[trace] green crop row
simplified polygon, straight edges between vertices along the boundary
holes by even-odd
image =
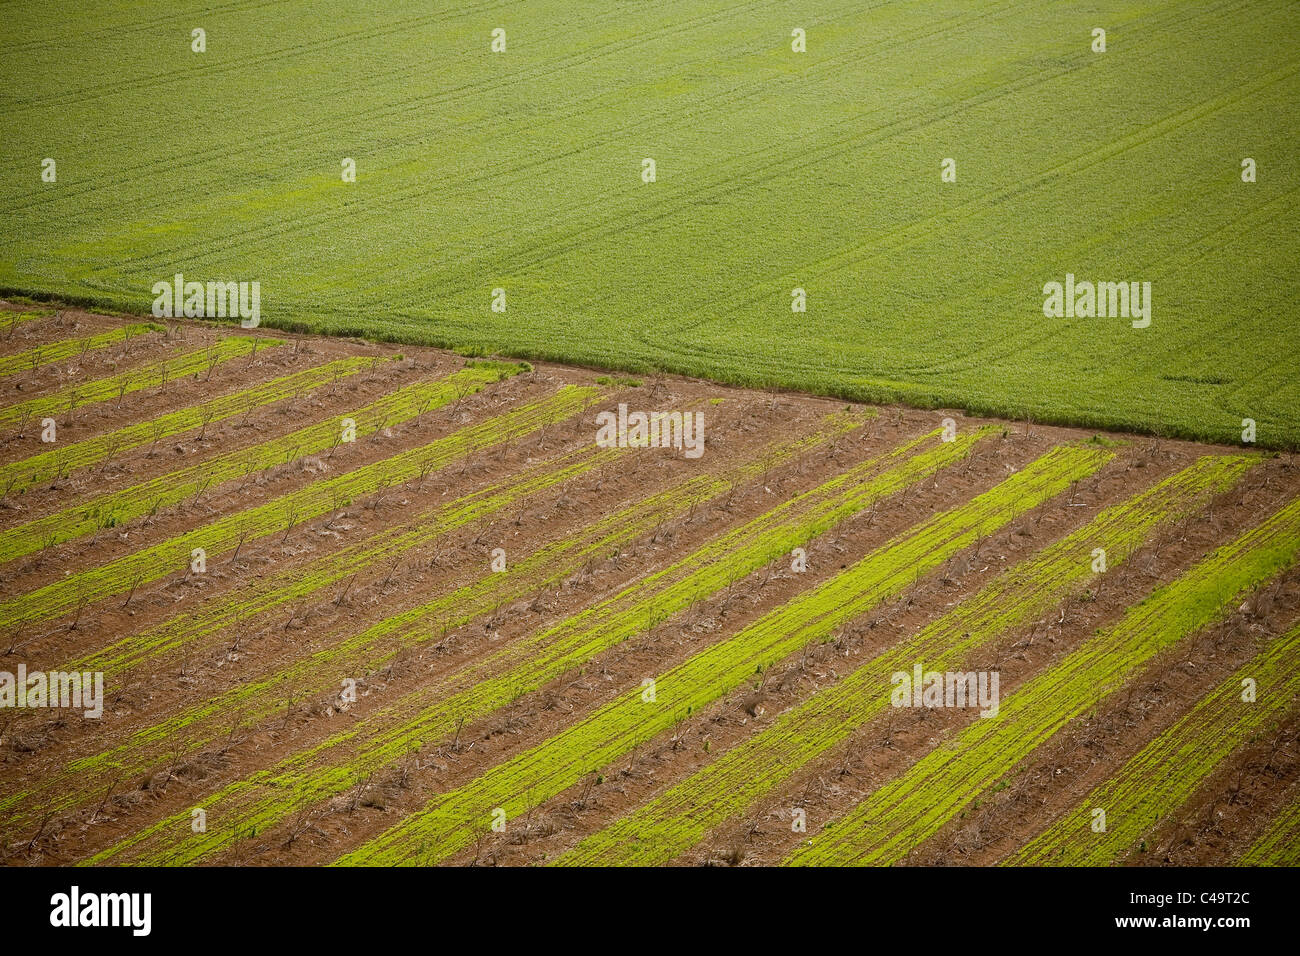
[[[20,311],[16,310],[5,310],[0,313],[3,317],[0,321],[0,325],[7,329],[10,334],[21,324],[32,321],[48,318],[57,314],[57,310],[50,308],[38,308]]]
[[[1003,862],[1015,865],[1110,865],[1130,855],[1153,827],[1170,812],[1182,806],[1223,760],[1267,725],[1289,711],[1300,688],[1300,671],[1295,665],[1300,645],[1300,626],[1270,643],[1264,650],[1200,701],[1188,714],[1148,744],[1113,777],[1093,790],[1074,811],[1066,814]],[[1099,808],[1105,812],[1105,829],[1093,832],[1094,810]],[[1245,680],[1255,681],[1255,699],[1243,700]]]
[[[250,579],[246,586],[202,608],[180,614],[140,634],[129,635],[71,665],[69,669],[103,671],[108,679],[118,679],[132,667],[159,662],[167,653],[191,653],[195,646],[222,639],[230,629],[243,628],[260,616],[380,566],[388,566],[407,553],[453,531],[517,504],[528,495],[565,483],[616,457],[620,450],[600,450],[594,444],[533,465],[499,483],[428,510],[400,526],[384,529],[361,541],[301,566],[292,566],[262,578]],[[137,748],[151,743],[147,732],[107,751],[72,760],[63,774],[50,775],[36,791],[13,793],[0,800],[0,811],[11,814],[2,824],[10,829],[24,823],[27,816],[13,812],[20,804],[57,811],[75,806],[87,794],[78,784],[106,775],[115,780],[135,761],[146,762],[133,754]],[[231,724],[242,724],[241,714],[230,714]],[[178,748],[191,737],[178,734]]]
[[[694,474],[653,495],[612,513],[510,565],[507,573],[494,573],[407,613],[391,617],[381,624],[297,663],[265,680],[251,677],[227,693],[197,705],[138,732],[112,750],[69,766],[57,787],[59,794],[39,797],[42,808],[53,798],[64,804],[70,781],[88,794],[96,789],[100,775],[109,770],[114,777],[139,775],[149,769],[161,755],[186,755],[217,739],[233,713],[245,721],[255,721],[283,705],[278,688],[291,688],[295,700],[336,689],[339,678],[366,673],[367,662],[359,658],[382,636],[388,648],[401,627],[401,639],[408,644],[468,622],[476,616],[558,582],[578,570],[589,557],[606,555],[672,519],[785,461],[816,448],[862,423],[863,416],[830,415],[810,434],[770,445],[758,456],[717,474]],[[578,473],[615,460],[622,453],[615,448],[596,453],[591,445],[549,471],[558,480],[569,481]],[[446,528],[446,522],[427,515],[413,522],[427,539],[431,528]],[[368,564],[388,563],[389,554],[377,555],[372,550]],[[519,500],[517,495],[500,496],[501,503]]]
[[[562,865],[655,865],[667,862],[697,843],[709,830],[746,811],[792,775],[839,744],[888,707],[893,672],[910,672],[918,660],[933,670],[950,669],[1010,629],[1025,624],[1079,590],[1092,577],[1092,549],[1104,548],[1111,571],[1128,558],[1155,529],[1197,512],[1211,496],[1231,486],[1255,459],[1241,456],[1208,456],[1125,502],[1100,512],[1092,521],[1005,572],[915,636],[873,658],[837,684],[820,691],[780,716],[772,725],[617,822],[588,837],[555,863]]]
[[[221,339],[211,346],[110,376],[66,388],[48,395],[0,408],[0,426],[60,415],[68,416],[77,409],[114,398],[121,400],[125,395],[201,372],[234,358],[284,344],[283,340],[248,336],[234,336]]]
[[[126,592],[187,567],[194,549],[203,549],[208,559],[236,550],[243,544],[282,531],[287,535],[292,528],[351,501],[439,469],[482,448],[507,442],[544,426],[571,417],[598,395],[597,388],[564,385],[554,397],[510,411],[397,455],[312,484],[267,503],[232,514],[158,544],[0,603],[0,630],[12,631],[23,625],[59,617],[75,607]]]
[[[298,801],[341,793],[362,773],[379,769],[408,751],[417,741],[426,745],[451,735],[459,723],[483,716],[544,681],[666,618],[669,614],[737,579],[733,560],[753,560],[755,554],[766,555],[755,567],[771,557],[770,547],[807,541],[809,534],[799,535],[802,520],[812,526],[828,509],[813,507],[825,497],[841,504],[851,499],[859,509],[963,456],[972,442],[990,432],[983,430],[904,461],[933,434],[909,442],[895,451],[857,466],[830,481],[723,536],[729,547],[719,547],[717,539],[665,570],[638,581],[619,594],[527,640],[516,642],[430,686],[407,695],[355,726],[257,776],[255,780],[274,780],[273,789],[258,786],[249,791],[239,782],[219,795],[233,805],[212,810],[212,817],[240,821],[240,826],[189,838],[178,852],[193,861],[241,835],[251,819],[259,830],[274,824]],[[154,830],[161,839],[173,840],[183,836],[162,825]],[[751,540],[767,528],[766,540]],[[163,849],[150,858],[170,858]],[[772,530],[787,537],[774,539]],[[748,554],[736,549],[752,546]]]
[[[120,343],[126,344],[133,336],[156,331],[164,331],[165,327],[155,323],[132,323],[123,327],[89,336],[63,340],[45,344],[8,356],[0,356],[0,377],[23,371],[34,370],[44,365]]]
[[[1300,788],[1292,787],[1293,798],[1268,825],[1238,860],[1237,866],[1300,866],[1300,796],[1296,793]]]
[[[237,449],[207,461],[105,495],[0,533],[0,563],[30,554],[45,547],[92,534],[100,528],[118,526],[240,478],[246,479],[260,471],[324,451],[340,442],[344,419],[352,419],[356,438],[402,423],[477,390],[498,379],[518,372],[522,365],[482,363],[463,369],[446,378],[407,385],[366,406],[245,449]],[[349,374],[357,369],[339,365],[340,374],[346,367]],[[368,360],[359,359],[347,360],[358,364]]]
[[[195,429],[200,429],[261,407],[312,391],[335,380],[357,373],[376,360],[367,357],[351,356],[264,382],[250,388],[129,425],[111,432],[68,444],[0,467],[0,488],[21,492],[41,482],[66,476],[78,470],[111,460],[112,456]],[[39,539],[27,538],[28,548],[43,546]]]
[[[1298,499],[1231,543],[1215,551],[1182,576],[1128,610],[1119,622],[1098,632],[1051,669],[1029,681],[1002,703],[995,719],[978,719],[866,798],[840,820],[796,850],[787,861],[794,865],[886,865],[902,859],[908,851],[939,829],[1071,720],[1090,710],[1162,652],[1223,617],[1242,593],[1261,585],[1294,563],[1300,548],[1300,503]]]
[[[1112,456],[1084,448],[1057,448],[989,491],[956,508],[938,514],[898,536],[841,573],[766,614],[730,638],[690,657],[655,680],[654,701],[648,701],[640,687],[625,693],[547,741],[499,765],[459,789],[440,796],[381,835],[337,861],[345,865],[438,863],[472,842],[489,827],[496,807],[513,819],[714,702],[750,678],[813,641],[826,639],[836,628],[905,588],[958,552],[1097,469]]]

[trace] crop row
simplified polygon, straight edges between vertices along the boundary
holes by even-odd
[[[1292,798],[1272,820],[1238,860],[1236,865],[1247,866],[1300,866],[1300,787],[1292,786]]]
[[[408,641],[460,626],[481,614],[565,579],[592,557],[602,557],[660,526],[792,457],[807,453],[862,423],[863,417],[830,415],[810,434],[769,445],[758,460],[748,460],[718,474],[694,474],[655,494],[613,512],[510,565],[507,573],[494,573],[429,603],[447,611],[435,627],[426,621],[421,631],[414,628],[423,615],[396,615],[383,625],[362,633],[372,638],[392,634],[394,621],[408,626]],[[150,768],[160,755],[185,756],[217,739],[233,714],[250,723],[280,707],[279,688],[289,688],[295,700],[337,689],[339,677],[364,674],[364,666],[357,663],[358,655],[373,645],[357,635],[261,680],[253,675],[228,692],[135,733],[122,745],[68,767],[64,777],[90,793],[104,774],[132,777]],[[593,445],[576,454],[563,456],[549,471],[546,488],[611,461],[622,454],[616,449],[596,453]],[[404,536],[398,556],[450,524],[432,513],[413,522],[419,536]],[[393,549],[379,554],[371,547],[365,563],[372,567],[391,564]],[[494,495],[495,510],[520,500],[518,493]],[[351,561],[330,575],[335,581],[358,564]],[[531,492],[542,486],[529,484],[524,489]],[[474,510],[479,519],[485,516],[481,509]]]
[[[108,463],[114,455],[200,428],[198,439],[202,438],[207,426],[250,412],[260,407],[294,397],[360,371],[375,361],[369,357],[349,356],[321,366],[306,369],[192,406],[165,413],[152,419],[131,424],[111,432],[67,444],[57,444],[54,449],[0,467],[0,489],[21,492],[38,483],[67,476],[80,469]],[[106,520],[112,512],[102,513]]]
[[[5,310],[3,319],[0,323],[7,331],[11,337],[16,328],[23,323],[49,318],[56,314],[56,310],[51,308],[39,308],[24,310]]]
[[[553,796],[722,697],[763,670],[901,591],[955,554],[1099,468],[1111,455],[1097,450],[1064,447],[1053,450],[994,488],[962,505],[936,515],[891,540],[843,572],[768,613],[732,637],[692,656],[656,679],[654,701],[648,701],[640,687],[625,693],[549,740],[496,767],[462,787],[437,798],[373,840],[341,858],[343,864],[434,863],[470,844],[490,826],[497,807],[511,819]]]
[[[1276,719],[1289,712],[1300,689],[1300,671],[1295,665],[1300,645],[1300,627],[1295,627],[1266,646],[1259,654],[1200,700],[1190,712],[1140,750],[1110,779],[1093,790],[1072,812],[1068,812],[1004,862],[1023,865],[1110,865],[1139,849],[1140,840],[1164,817],[1183,805],[1225,758]],[[1096,809],[1104,811],[1104,827],[1094,832]],[[1244,700],[1244,683],[1254,681],[1254,697]]]
[[[155,323],[133,323],[106,332],[44,344],[7,356],[0,356],[0,378],[23,371],[34,370],[48,364],[120,343],[125,345],[134,336],[151,332],[164,331],[164,327]]]
[[[73,575],[39,589],[0,603],[0,630],[13,631],[25,624],[56,618],[76,607],[128,592],[188,566],[194,549],[202,549],[209,560],[238,549],[244,544],[281,531],[287,535],[295,526],[359,498],[429,473],[485,447],[500,444],[577,413],[599,393],[595,388],[564,385],[554,397],[521,407],[394,456],[312,484],[274,500],[222,518],[145,549]]]
[[[346,581],[345,594],[357,577],[394,564],[406,554],[453,531],[512,506],[530,494],[561,485],[616,457],[618,450],[599,451],[593,444],[535,465],[499,483],[424,512],[408,523],[382,530],[353,545],[303,565],[286,567],[263,578],[249,578],[243,587],[199,609],[185,611],[141,633],[125,636],[74,663],[68,669],[102,671],[116,685],[131,669],[148,664],[160,666],[168,655],[191,653],[215,641],[228,640],[230,633],[242,634],[256,619],[293,602],[321,593],[325,587]],[[81,783],[102,779],[119,780],[128,768],[147,767],[155,735],[146,729],[111,749],[72,760],[63,773],[48,775],[35,790],[8,795],[0,800],[0,811],[10,814],[3,822],[6,827],[17,827],[27,819],[14,809],[25,803],[59,811],[74,806],[87,795]],[[193,733],[174,729],[176,752],[185,753],[203,742],[199,725]],[[231,724],[239,727],[244,717],[237,713],[228,715]]]
[[[353,437],[358,439],[387,427],[393,427],[480,389],[486,384],[516,373],[522,366],[479,362],[445,378],[408,385],[358,409],[247,448],[232,451],[195,465],[104,495],[0,533],[0,564],[55,544],[92,534],[102,527],[115,527],[217,488],[230,481],[249,478],[259,472],[322,452],[340,442],[346,418],[353,422]],[[337,372],[350,374],[358,369],[340,365]]]
[[[1001,703],[996,719],[978,719],[937,747],[902,774],[880,787],[842,818],[795,851],[787,862],[797,865],[886,865],[902,859],[911,848],[930,836],[1066,724],[1098,704],[1159,654],[1223,617],[1241,594],[1264,583],[1294,562],[1300,549],[1300,503],[1298,499],[1231,543],[1216,550],[1182,576],[1129,609],[1117,623],[1100,631],[1046,672],[1029,681]]]
[[[842,515],[847,501],[858,511],[964,455],[972,442],[989,433],[985,429],[906,460],[931,434],[863,464],[723,536],[724,547],[716,539],[669,568],[634,583],[615,596],[529,639],[517,642],[387,706],[356,725],[252,778],[272,784],[248,789],[243,781],[227,787],[210,806],[210,819],[239,821],[238,826],[216,829],[188,840],[176,852],[192,861],[244,833],[250,821],[257,830],[273,825],[298,802],[325,798],[347,789],[358,776],[378,770],[407,753],[412,745],[428,746],[451,735],[459,724],[482,717],[547,680],[642,631],[741,576],[740,571],[760,566],[776,554],[809,538],[838,503]],[[151,834],[163,843],[189,837],[162,824]],[[168,849],[154,850],[154,857],[171,859]],[[455,595],[442,603],[448,611],[456,607]]]
[[[892,673],[911,671],[918,660],[929,670],[949,670],[1008,630],[1026,624],[1083,587],[1092,577],[1093,549],[1104,548],[1111,571],[1125,561],[1156,528],[1169,525],[1199,510],[1212,495],[1228,488],[1255,459],[1238,456],[1208,456],[1127,501],[1102,511],[1093,520],[1002,574],[916,635],[871,659],[838,683],[818,692],[780,716],[773,724],[656,798],[588,838],[556,862],[562,865],[654,865],[667,862],[697,843],[710,829],[742,814],[802,768],[812,763],[888,708]]]
[[[284,344],[283,340],[248,336],[224,337],[211,346],[92,381],[68,387],[49,394],[0,408],[0,426],[22,423],[60,415],[69,417],[78,409],[115,398],[120,402],[126,395],[205,371],[232,359]]]

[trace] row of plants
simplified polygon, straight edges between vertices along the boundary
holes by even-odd
[[[68,420],[78,409],[115,399],[119,407],[125,396],[150,388],[165,388],[167,384],[191,376],[204,374],[233,359],[282,345],[284,340],[247,336],[228,336],[220,339],[212,345],[101,378],[63,388],[50,393],[0,408],[0,427],[15,425],[21,427],[49,416]]]
[[[1145,746],[1107,781],[1094,789],[1084,800],[1003,862],[1024,865],[1111,865],[1145,848],[1145,838],[1166,817],[1184,805],[1226,758],[1291,711],[1300,688],[1300,668],[1295,667],[1300,646],[1300,627],[1296,627],[1268,644],[1262,651],[1198,702],[1189,713]],[[1092,830],[1097,808],[1105,812],[1105,827],[1099,832]],[[1253,681],[1251,700],[1243,699],[1246,681]]]
[[[1300,866],[1300,787],[1292,786],[1290,799],[1249,846],[1236,862],[1239,866],[1282,866],[1291,867]]]
[[[236,449],[170,473],[107,493],[0,533],[0,562],[9,561],[54,545],[92,535],[102,529],[121,526],[138,519],[153,516],[178,503],[212,493],[233,481],[247,483],[265,470],[329,451],[340,443],[346,421],[351,421],[354,439],[360,439],[386,428],[402,424],[472,393],[503,376],[515,375],[522,366],[480,364],[434,380],[412,383],[359,408],[245,448]],[[358,359],[355,364],[337,365],[335,380],[358,371],[365,360]]]
[[[109,597],[131,593],[140,586],[189,568],[195,549],[202,549],[208,560],[236,551],[243,546],[279,532],[286,537],[298,526],[360,498],[431,473],[484,448],[499,445],[580,412],[600,392],[596,388],[565,385],[552,397],[511,410],[418,447],[329,478],[320,480],[271,501],[220,518],[208,524],[98,566],[68,576],[36,590],[0,602],[0,629],[9,631],[56,618]]]
[[[158,442],[198,429],[195,441],[203,440],[209,426],[252,412],[264,406],[299,397],[341,378],[355,374],[370,364],[371,359],[352,355],[324,365],[298,371],[239,391],[131,424],[107,433],[65,444],[56,441],[53,449],[0,467],[0,490],[22,492],[36,484],[67,477],[81,470],[106,465],[117,455],[148,445],[151,453]],[[25,539],[26,547],[43,546],[49,542],[29,537]],[[112,518],[113,511],[101,511],[95,517]]]
[[[6,356],[0,356],[0,377],[37,369],[43,366],[119,344],[125,348],[133,337],[150,333],[165,331],[165,327],[156,323],[131,323],[110,331],[43,344]]]
[[[1198,563],[1192,569],[1129,609],[1118,622],[1099,631],[1055,665],[1002,700],[996,719],[977,719],[930,751],[907,771],[884,784],[836,822],[798,848],[786,861],[795,865],[886,865],[902,860],[911,849],[936,832],[1073,719],[1085,715],[1164,653],[1195,633],[1219,621],[1240,603],[1240,598],[1294,564],[1300,549],[1300,503],[1298,499]]]
[[[642,687],[631,689],[548,740],[495,767],[465,785],[440,796],[377,837],[339,858],[342,865],[430,864],[442,861],[470,844],[490,827],[497,807],[510,819],[518,816],[682,722],[774,664],[813,642],[829,639],[837,628],[903,590],[951,557],[1095,471],[1111,458],[1110,453],[1079,447],[1062,447],[1052,450],[994,488],[961,505],[935,515],[894,538],[847,569],[771,611],[722,642],[709,647],[654,678],[654,700],[648,700]]]
[[[1101,511],[1091,521],[1004,572],[916,634],[872,658],[837,683],[822,689],[782,714],[770,725],[657,797],[584,840],[556,862],[562,865],[659,865],[677,857],[722,823],[740,817],[799,771],[826,757],[836,747],[889,709],[892,673],[911,673],[917,661],[927,670],[953,670],[1015,628],[1027,625],[1094,581],[1098,573],[1092,569],[1094,549],[1104,549],[1110,571],[1121,565],[1152,534],[1200,511],[1211,496],[1229,488],[1255,459],[1242,456],[1207,456],[1124,502]]]

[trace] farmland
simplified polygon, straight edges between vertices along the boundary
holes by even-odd
[[[1300,229],[1300,4],[1283,0],[989,0],[561,2],[436,5],[414,0],[266,0],[157,4],[6,3],[0,50],[0,862],[26,896],[0,891],[15,912],[64,867],[167,867],[156,912],[173,920],[219,867],[305,867],[267,898],[274,913],[340,893],[362,867],[554,867],[557,882],[586,868],[779,867],[801,881],[810,867],[982,868],[942,899],[953,927],[1047,897],[1074,908],[1046,937],[1141,908],[1138,867],[1238,867],[1225,892],[1300,862]],[[401,915],[405,874],[364,874],[352,910]],[[934,871],[876,874],[910,905],[945,879]],[[891,921],[889,894],[867,891],[878,924]]]
[[[262,324],[654,373],[675,372],[748,386],[781,386],[851,399],[966,409],[979,414],[1232,443],[1253,419],[1261,447],[1297,448],[1300,381],[1294,362],[1299,129],[1292,119],[1300,85],[1300,8],[1283,0],[1241,5],[1212,0],[1078,4],[947,0],[924,4],[830,1],[804,13],[782,3],[688,0],[636,5],[544,0],[505,7],[435,10],[412,0],[381,5],[327,0],[207,8],[181,4],[162,17],[128,6],[61,2],[9,9],[0,49],[0,109],[7,147],[0,155],[0,287],[148,314],[155,284],[174,276],[260,282]],[[1150,326],[1134,329],[1127,319],[1044,315],[1044,285],[1066,278],[1152,284]],[[1093,29],[1106,28],[1106,51],[1092,50]],[[500,27],[508,45],[494,54],[489,33]],[[44,159],[57,161],[56,181],[41,180]],[[807,312],[792,312],[793,290],[805,291]],[[205,29],[205,51],[191,49],[193,27]],[[806,51],[793,51],[792,28],[806,32]],[[643,160],[655,160],[655,181],[643,181]],[[940,178],[944,159],[954,160],[955,180]]]
[[[13,339],[0,354],[46,354],[50,361],[14,366],[8,402],[31,410],[2,419],[0,470],[25,476],[0,498],[1,671],[99,673],[104,679],[103,714],[24,706],[0,709],[0,851],[6,864],[630,864],[1139,863],[1155,850],[1196,863],[1278,864],[1291,858],[1300,767],[1291,754],[1300,713],[1294,666],[1300,599],[1300,476],[1290,455],[724,387],[667,374],[628,380],[564,366],[174,320],[127,338],[128,318],[11,304]],[[595,442],[600,415],[623,404],[704,414],[707,453]],[[897,708],[891,684],[913,668],[1000,673],[1002,698],[990,720],[972,708]],[[103,342],[95,349],[49,350],[45,342]],[[60,426],[57,442],[40,440],[43,417]],[[1110,826],[1090,828],[1099,806]]]

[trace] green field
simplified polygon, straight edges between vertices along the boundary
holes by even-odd
[[[870,401],[899,400],[1017,417],[1239,442],[1244,417],[1256,420],[1260,446],[1300,447],[1300,379],[1294,358],[1300,127],[1300,6],[1290,2],[998,2],[994,0],[810,4],[677,0],[617,4],[547,0],[440,11],[423,1],[173,4],[159,13],[132,3],[7,5],[1,45],[0,288],[148,313],[155,281],[258,280],[263,324],[579,362],[636,371],[670,370],[744,384],[789,386]],[[1043,286],[1069,273],[1083,281],[1151,282],[1151,326],[1134,329],[1127,318],[1045,318]],[[793,288],[807,290],[807,313],[791,312]],[[192,28],[206,30],[206,53],[191,52]],[[806,29],[807,52],[791,51],[792,29]],[[956,159],[956,182],[940,182],[943,159]],[[44,158],[57,160],[57,182],[41,180]],[[1241,161],[1256,160],[1257,182],[1243,183]],[[642,159],[656,160],[656,182],[642,182]],[[506,29],[506,51],[489,49],[495,27]],[[1094,27],[1106,29],[1106,52],[1091,50]],[[343,158],[356,160],[356,183],[342,181]],[[490,310],[496,288],[506,289],[507,312]]]

